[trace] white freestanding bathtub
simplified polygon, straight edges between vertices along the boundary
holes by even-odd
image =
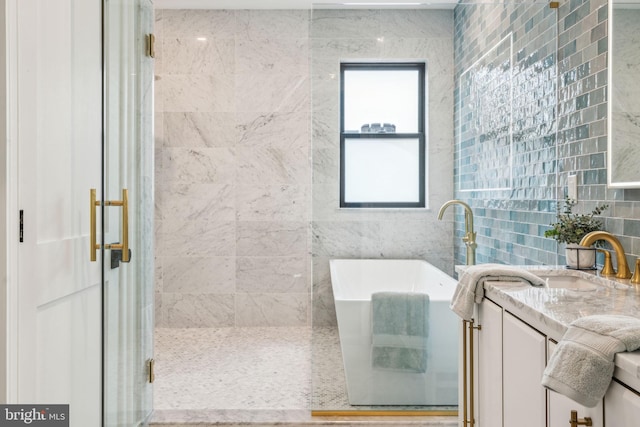
[[[458,405],[458,319],[449,307],[457,281],[426,261],[416,260],[346,260],[336,259],[330,261],[330,270],[349,399],[350,405],[424,405],[445,406]],[[371,297],[374,292],[415,292],[428,294],[428,332],[426,356],[426,371],[421,373],[385,370],[372,367],[372,356]]]

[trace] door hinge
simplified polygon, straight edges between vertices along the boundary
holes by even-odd
[[[155,35],[151,33],[146,35],[147,46],[146,47],[146,55],[151,58],[155,58]]]
[[[148,381],[149,383],[153,383],[155,379],[155,360],[152,358],[147,361],[148,373]]]
[[[19,213],[19,241],[20,243],[24,242],[24,210],[20,210]]]

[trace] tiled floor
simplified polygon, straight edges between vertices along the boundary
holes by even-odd
[[[150,426],[213,425],[265,425],[318,426],[322,425],[411,426],[421,425],[438,426],[456,426],[454,417],[323,417],[311,415],[311,410],[352,410],[347,401],[337,331],[331,328],[314,331],[313,346],[311,328],[300,328],[255,328],[157,329],[155,346],[156,378],[154,385],[154,416]],[[312,391],[312,376],[315,387]]]

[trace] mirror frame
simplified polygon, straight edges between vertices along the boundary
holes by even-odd
[[[613,147],[613,107],[612,109],[614,95],[612,90],[613,84],[613,29],[614,21],[613,16],[614,2],[621,4],[630,4],[637,3],[640,9],[640,1],[636,0],[608,0],[608,21],[607,25],[608,37],[607,77],[608,94],[607,107],[607,150],[606,155],[607,177],[607,187],[621,189],[640,188],[640,177],[638,181],[613,181],[613,163],[612,159]]]

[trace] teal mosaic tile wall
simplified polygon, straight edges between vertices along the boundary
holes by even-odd
[[[587,212],[602,201],[610,205],[605,217],[605,229],[615,234],[625,247],[631,267],[640,251],[640,190],[608,189],[606,167],[607,135],[607,0],[561,0],[559,9],[551,9],[546,3],[509,5],[459,5],[455,10],[454,62],[455,66],[455,197],[469,203],[474,211],[478,244],[477,263],[494,262],[512,264],[561,264],[565,262],[563,253],[554,240],[544,238],[544,232],[555,219],[558,200],[566,196],[568,175],[576,172],[578,180],[578,211]],[[462,212],[457,212],[455,229],[455,263],[465,263],[465,248],[461,241],[464,225]]]

